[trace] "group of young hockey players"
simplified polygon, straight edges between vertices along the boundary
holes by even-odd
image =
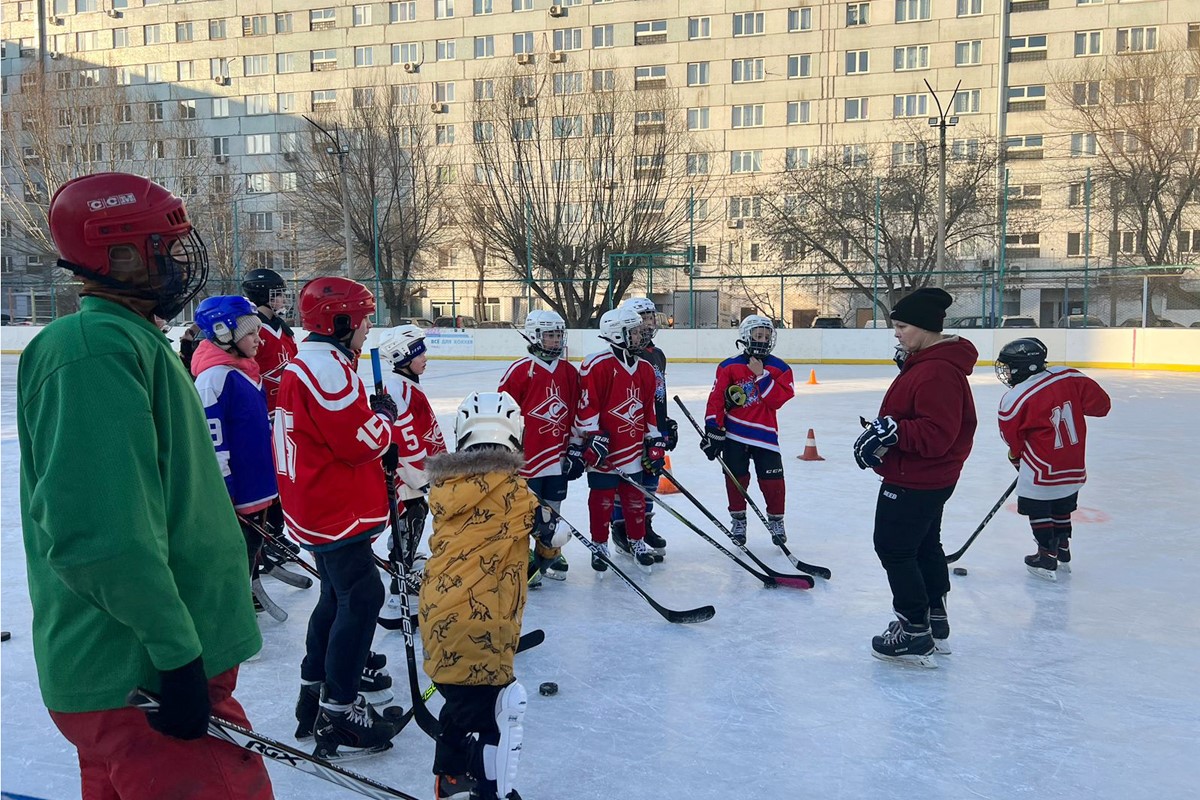
[[[284,616],[262,587],[262,574],[305,588],[312,582],[287,564],[316,574],[320,592],[308,622],[295,715],[297,740],[311,740],[323,763],[383,752],[413,715],[435,739],[435,797],[515,800],[526,693],[513,670],[528,587],[569,574],[562,548],[573,530],[591,548],[590,567],[601,577],[616,567],[608,542],[645,575],[666,558],[667,541],[653,525],[656,487],[680,433],[667,411],[666,356],[655,344],[658,310],[648,297],[630,298],[598,321],[604,350],[588,355],[578,369],[567,360],[566,322],[554,311],[530,311],[523,325],[529,354],[507,368],[495,391],[474,391],[457,409],[451,453],[420,381],[427,368],[425,332],[411,324],[380,335],[373,390],[357,372],[377,305],[369,289],[345,277],[322,277],[306,283],[297,299],[302,341],[282,318],[293,301],[280,275],[264,268],[247,274],[241,296],[209,297],[195,311],[198,338],[184,355],[193,384],[153,320],[173,318],[204,286],[208,259],[179,199],[142,177],[107,173],[68,182],[51,201],[50,228],[66,266],[85,281],[82,311],[47,326],[22,357],[18,382],[22,514],[34,608],[47,624],[34,643],[43,693],[56,725],[79,750],[85,796],[143,798],[198,792],[210,798],[269,798],[272,790],[261,760],[205,736],[210,713],[249,728],[234,691],[238,667],[262,646],[251,608]],[[940,538],[942,513],[973,444],[978,419],[967,379],[979,356],[970,341],[941,333],[950,294],[930,287],[900,298],[893,310],[899,373],[854,447],[855,462],[881,476],[873,543],[892,591],[896,621],[871,642],[874,656],[933,667],[935,653],[949,653],[948,569]],[[1038,550],[1024,560],[1032,575],[1053,581],[1071,562],[1071,518],[1085,475],[1086,416],[1106,416],[1111,402],[1099,385],[1075,369],[1047,366],[1048,350],[1039,339],[1021,338],[1001,348],[995,372],[1009,389],[1000,404],[998,424],[1017,474],[1018,511],[1029,518]],[[706,405],[699,449],[724,469],[732,543],[744,547],[751,464],[757,476],[770,540],[786,552],[785,487],[777,413],[795,394],[791,367],[773,353],[777,331],[769,318],[751,314],[737,327],[737,353],[719,363]],[[425,671],[444,700],[437,720],[390,706],[392,682],[385,657],[371,649],[377,627],[404,629],[411,667],[413,625],[420,627]],[[559,517],[570,483],[586,476],[589,537]],[[81,426],[71,404],[90,394],[118,407],[102,428]],[[67,684],[52,666],[68,654],[86,656],[86,673]],[[123,693],[140,685],[158,694],[154,708],[127,708]],[[147,781],[148,771],[166,757],[176,774]],[[68,341],[86,344],[86,359],[69,356]],[[96,518],[120,540],[97,538]],[[127,497],[131,469],[143,495]],[[387,560],[377,556],[374,543],[386,534]]]

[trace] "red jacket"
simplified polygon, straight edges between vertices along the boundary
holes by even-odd
[[[898,442],[888,450],[876,472],[888,483],[915,489],[938,489],[955,485],[972,447],[977,420],[972,394],[967,380],[978,358],[978,352],[971,341],[957,337],[950,337],[937,344],[914,353],[906,359],[900,374],[887,390],[878,416],[890,416],[898,423]]]
[[[336,546],[356,537],[381,531],[388,519],[388,500],[380,459],[391,443],[392,431],[388,419],[371,411],[365,385],[356,372],[354,360],[335,345],[322,341],[306,340],[299,345],[299,352],[284,371],[273,421],[273,444],[281,504],[290,534],[310,550]]]

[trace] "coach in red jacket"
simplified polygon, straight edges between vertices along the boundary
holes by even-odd
[[[877,418],[868,425],[854,447],[859,468],[873,468],[883,479],[877,501],[873,547],[887,573],[898,622],[891,623],[884,634],[873,638],[873,652],[878,658],[936,666],[930,656],[937,649],[947,653],[948,625],[944,599],[951,586],[940,535],[943,507],[952,494],[971,447],[978,422],[968,380],[979,355],[971,341],[941,334],[946,309],[953,303],[950,295],[939,288],[922,288],[900,299],[892,311],[900,373],[885,395]]]

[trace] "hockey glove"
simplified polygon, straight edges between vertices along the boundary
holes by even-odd
[[[644,442],[644,451],[641,463],[643,470],[654,476],[660,475],[665,465],[665,440],[661,438],[646,438]]]
[[[160,671],[160,703],[156,710],[146,712],[148,724],[159,733],[179,739],[192,740],[206,736],[211,706],[208,690],[208,683],[201,656],[174,670]]]
[[[399,454],[397,444],[392,443],[383,454],[381,458],[382,465],[386,472],[390,473],[395,473],[399,465]]]
[[[566,476],[568,481],[573,481],[583,476],[586,470],[586,464],[583,458],[583,445],[580,443],[574,443],[569,446],[564,467]]]
[[[589,436],[582,453],[582,457],[587,467],[592,468],[601,467],[609,452],[609,438],[607,434],[602,432],[595,432]]]
[[[702,451],[710,461],[714,461],[722,452],[726,438],[725,429],[712,425],[706,425],[705,432],[701,438],[700,447]]]
[[[901,345],[897,344],[893,356],[893,360],[898,369],[902,370],[905,362],[909,355],[909,352]]]
[[[565,545],[570,538],[570,534],[567,530],[559,531],[558,526],[558,516],[553,510],[546,506],[539,506],[534,513],[532,535],[544,547],[550,549],[558,549]]]
[[[369,403],[371,410],[375,413],[386,417],[389,423],[394,423],[398,416],[398,408],[394,399],[387,393],[380,394],[372,394],[369,399]]]
[[[725,407],[726,411],[745,406],[748,400],[747,394],[743,386],[739,384],[731,384],[727,389],[725,395]]]
[[[880,466],[888,448],[896,444],[898,440],[898,428],[896,422],[890,417],[879,417],[868,425],[856,441],[854,447],[854,454],[856,462],[860,469],[874,468]]]
[[[660,427],[663,435],[665,450],[672,451],[678,446],[678,425],[674,420],[667,418]]]

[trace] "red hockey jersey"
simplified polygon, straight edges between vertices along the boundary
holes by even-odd
[[[443,435],[430,402],[418,383],[405,376],[392,372],[384,375],[384,387],[397,403],[399,414],[393,429],[393,439],[398,444],[399,458],[398,476],[403,483],[399,488],[401,501],[423,497],[429,480],[425,472],[425,459],[447,451]]]
[[[601,430],[609,436],[609,454],[598,471],[632,474],[640,471],[645,438],[659,436],[655,418],[654,403],[656,384],[654,369],[648,362],[639,358],[632,367],[608,350],[588,356],[583,362],[580,376],[581,390],[576,429],[578,436]]]
[[[1001,436],[1012,454],[1020,458],[1017,492],[1022,497],[1044,500],[1066,497],[1078,491],[1086,482],[1085,453],[1087,431],[1086,416],[1102,417],[1107,415],[1111,407],[1110,397],[1095,381],[1073,368],[1052,366],[1012,387],[1002,398],[999,409],[999,425]]]
[[[280,384],[283,372],[287,365],[297,355],[297,345],[292,330],[277,317],[267,318],[260,311],[259,316],[263,323],[260,332],[261,344],[255,358],[260,370],[261,380],[266,396],[268,413],[272,413],[276,407]]]
[[[293,537],[310,549],[328,547],[371,532],[379,532],[388,520],[388,501],[380,458],[391,443],[391,426],[386,418],[371,411],[366,387],[356,372],[354,360],[334,345],[323,341],[307,341],[300,343],[297,355],[284,370],[273,420],[273,443],[280,498],[286,522]]]
[[[565,359],[557,359],[550,363],[530,356],[521,359],[510,366],[499,383],[498,391],[510,394],[521,408],[524,425],[524,452],[526,463],[520,474],[526,478],[561,475],[563,463],[579,405],[580,379],[578,370]]]
[[[725,429],[730,440],[779,452],[777,411],[795,395],[792,370],[787,363],[772,354],[765,357],[763,375],[757,379],[748,365],[749,360],[746,355],[739,355],[725,360],[718,365],[715,380],[706,405],[706,423]],[[746,397],[746,405],[726,410],[725,404],[727,388],[735,384],[742,386]]]

